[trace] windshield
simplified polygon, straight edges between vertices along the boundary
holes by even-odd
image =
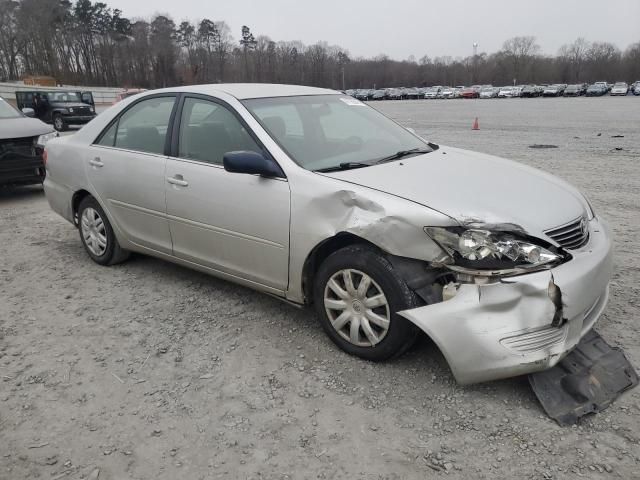
[[[371,165],[384,158],[392,156],[401,151],[417,149],[431,151],[429,145],[376,110],[353,98],[341,95],[311,95],[253,99],[245,100],[243,104],[296,163],[309,170],[314,170],[338,167],[342,164],[362,164]]]
[[[18,111],[6,102],[0,98],[0,119],[17,118],[22,116]]]
[[[73,102],[75,103],[82,102],[81,95],[77,92],[48,92],[47,94],[50,102],[63,103]]]

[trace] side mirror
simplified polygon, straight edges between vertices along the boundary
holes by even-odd
[[[28,117],[35,117],[35,113],[34,109],[30,108],[26,107],[28,108],[22,108],[22,113],[23,113]]]
[[[235,151],[233,152],[227,152],[223,157],[223,164],[226,171],[234,173],[255,174],[267,177],[278,177],[283,178],[284,174],[279,166],[276,162],[259,153],[251,151]]]

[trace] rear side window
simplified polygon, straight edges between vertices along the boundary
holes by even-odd
[[[261,149],[235,115],[225,107],[217,103],[202,99],[194,98],[186,98],[182,110],[179,139],[178,154],[180,158],[191,159],[219,165],[223,165],[223,157],[225,153],[233,151],[253,151],[261,153]]]
[[[171,114],[175,101],[175,97],[157,97],[141,101],[129,109],[105,132],[97,143],[102,145],[155,154],[163,154]]]

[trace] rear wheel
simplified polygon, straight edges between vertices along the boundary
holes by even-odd
[[[393,268],[391,264],[381,253],[366,245],[353,245],[336,251],[325,260],[317,272],[314,284],[314,301],[317,314],[324,329],[333,342],[346,352],[368,360],[381,361],[403,353],[413,344],[418,334],[418,328],[409,321],[398,315],[397,312],[422,305],[419,300]]]
[[[92,196],[87,196],[81,201],[78,209],[79,229],[81,239],[86,251],[95,262],[101,265],[111,265],[122,262],[128,258],[129,252],[121,248],[114,234],[113,230],[105,213],[96,200]]]

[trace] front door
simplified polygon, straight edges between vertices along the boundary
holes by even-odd
[[[165,196],[165,180],[167,133],[171,115],[175,102],[175,96],[158,96],[145,99],[128,108],[103,134],[96,143],[88,148],[85,157],[85,166],[89,180],[101,203],[114,218],[116,224],[130,241],[138,245],[169,254],[173,251],[166,213]]]
[[[204,98],[186,97],[176,119],[180,119],[176,156],[168,158],[166,169],[166,193],[167,211],[175,256],[279,291],[284,291],[288,283],[290,192],[286,179],[265,178],[257,175],[230,173],[223,168],[223,154],[230,151],[247,150],[264,152],[238,116],[224,105]]]

